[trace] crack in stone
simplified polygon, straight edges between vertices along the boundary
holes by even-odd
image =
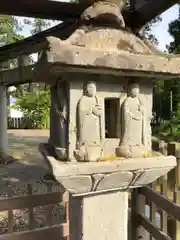
[[[95,182],[96,180],[94,176],[91,176],[94,182],[93,186],[92,187],[92,191],[96,191],[98,186],[99,186],[100,182],[104,179],[106,175],[104,175],[97,181],[96,185]]]
[[[142,169],[140,170],[138,170],[133,172],[133,176],[132,180],[128,186],[128,189],[131,185],[132,187],[138,179],[144,174],[144,170]]]

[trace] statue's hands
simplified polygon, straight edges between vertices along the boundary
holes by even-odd
[[[93,111],[92,108],[89,108],[86,114],[89,115],[91,115]]]
[[[132,115],[132,118],[137,121],[141,121],[142,117],[142,114],[139,110],[138,112],[137,110],[136,115]]]
[[[100,111],[102,110],[102,106],[100,105],[95,105],[95,108]]]
[[[140,105],[139,107],[139,111],[143,114],[141,115],[144,115],[145,110],[144,106]]]
[[[98,105],[96,105],[92,110],[93,114],[97,116],[100,116],[102,112],[102,106]]]

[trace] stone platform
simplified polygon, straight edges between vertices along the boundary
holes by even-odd
[[[122,159],[109,161],[93,162],[62,162],[57,160],[52,156],[50,156],[48,152],[45,144],[40,144],[40,151],[43,155],[55,178],[59,182],[72,194],[81,194],[113,190],[125,190],[129,188],[139,187],[150,183],[154,181],[168,172],[176,166],[176,158],[172,156],[163,156],[144,158],[140,158]]]

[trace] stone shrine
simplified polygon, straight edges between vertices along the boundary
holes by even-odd
[[[139,36],[135,35],[125,28],[125,24],[121,13],[123,0],[119,2],[105,1],[100,0],[91,6],[82,14],[79,27],[66,41],[53,37],[47,38],[48,49],[43,53],[35,70],[35,74],[53,86],[51,92],[51,136],[48,144],[40,144],[39,148],[55,177],[71,194],[70,207],[70,240],[90,240],[94,239],[103,240],[115,240],[120,239],[127,240],[128,192],[129,188],[139,187],[151,183],[175,167],[176,159],[172,156],[165,156],[153,151],[151,147],[152,90],[155,79],[171,79],[180,75],[180,58],[160,52],[146,40]]]

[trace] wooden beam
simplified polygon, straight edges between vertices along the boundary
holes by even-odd
[[[68,201],[68,196],[67,192],[63,193],[64,192],[53,192],[49,193],[43,194],[36,195],[38,194],[25,196],[18,197],[14,197],[3,199],[0,200],[0,211],[6,211],[10,209],[12,210],[19,209],[24,209],[29,207],[46,206],[44,205],[56,204],[62,202],[64,203]]]
[[[1,4],[0,13],[3,14],[19,16],[28,17],[45,18],[43,19],[61,20],[63,21],[68,20],[74,20],[78,19],[84,10],[92,4],[94,0],[81,0],[80,3],[72,2],[65,2],[57,0],[28,0],[24,1],[18,0],[15,1],[11,0],[1,0]]]
[[[148,218],[139,214],[137,217],[138,221],[139,224],[142,225],[145,230],[150,233],[150,234],[154,239],[163,240],[172,240],[171,237],[170,237],[166,234],[161,231],[148,220]]]
[[[82,0],[80,4],[74,3],[62,2],[58,1],[42,0],[37,1],[35,0],[28,0],[24,1],[18,0],[15,1],[11,0],[2,0],[0,11],[0,14],[14,15],[17,16],[32,17],[48,19],[56,20],[69,21],[69,20],[74,21],[79,19],[82,13],[87,7],[91,5],[94,0]],[[128,23],[128,19],[131,19],[132,12],[125,8],[123,14],[126,22]]]
[[[147,3],[147,1],[150,1],[148,0],[130,0],[130,5],[134,7],[131,9],[135,10],[138,9],[143,6],[143,5]]]
[[[172,201],[161,195],[159,193],[148,187],[143,187],[139,189],[140,193],[146,197],[148,199],[153,202],[159,207],[165,211],[170,215],[174,217],[176,220],[180,221],[180,206],[172,202]]]
[[[32,81],[33,82],[35,78],[35,76],[33,72],[33,66],[35,65],[30,65],[28,66],[24,66],[21,68],[16,68],[8,70],[2,71],[1,74],[1,82],[5,85],[14,85],[19,83],[24,84],[22,83],[27,83]]]
[[[137,3],[140,1],[142,2],[143,0],[139,0],[135,5],[135,9],[132,13],[128,20],[129,24],[129,25],[132,29],[136,29],[138,31],[140,28],[153,19],[157,16],[161,14],[168,9],[180,1],[178,0],[147,0],[146,3]]]
[[[28,0],[24,1],[20,0],[1,0],[1,4],[0,13],[3,14],[14,15],[26,17],[46,18],[49,19],[59,20],[74,19],[78,18],[80,14],[83,11],[82,6],[84,6],[76,3],[60,2],[61,1],[44,0]]]
[[[144,227],[141,226],[140,221],[137,221],[139,215],[145,215],[146,201],[145,197],[141,194],[139,194],[138,188],[136,188],[132,190],[131,199],[131,215],[130,229],[132,231],[129,231],[130,237],[131,240],[136,239],[147,238],[147,235],[145,230]]]
[[[46,240],[50,239],[57,240],[63,240],[64,238],[69,236],[69,224],[67,223],[63,223],[65,224],[61,224],[55,225],[51,227],[45,227],[28,231],[16,232],[9,234],[4,234],[0,235],[0,240],[25,240],[23,239],[30,240],[38,240],[42,239]]]
[[[72,3],[48,0],[28,0],[24,1],[20,0],[12,1],[14,0],[1,0],[1,4],[0,13],[3,14],[22,16],[31,17],[41,18],[57,20],[74,20],[79,19],[80,15],[86,8],[92,4],[93,0],[82,0],[79,4],[75,3]],[[134,29],[138,29],[169,8],[180,1],[176,0],[131,0],[131,12],[127,9],[124,10],[123,15],[125,19],[126,24],[130,27]]]
[[[41,51],[45,50],[47,46],[45,42],[46,37],[51,36],[56,36],[61,38],[62,39],[66,39],[77,27],[77,22],[67,21],[49,29],[36,34],[32,36],[16,42],[11,44],[6,45],[2,47],[0,47],[0,62],[4,62],[5,61],[16,58],[21,55],[27,55]]]

